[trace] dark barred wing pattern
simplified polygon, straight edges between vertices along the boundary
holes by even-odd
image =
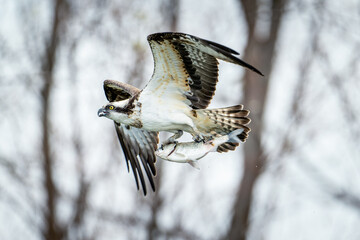
[[[179,33],[166,32],[162,33],[158,33],[147,36],[151,46],[151,41],[155,41],[160,44],[166,44],[170,43],[175,49],[180,55],[185,68],[191,79],[189,84],[192,94],[185,96],[191,101],[193,109],[203,109],[208,106],[215,92],[218,79],[218,59],[237,64],[249,69],[261,75],[263,74],[254,67],[233,55],[238,55],[237,52],[229,48],[214,42],[206,40],[187,34]]]
[[[115,123],[115,128],[121,145],[123,150],[127,165],[128,170],[129,172],[129,162],[132,169],[138,190],[139,188],[139,184],[138,177],[140,180],[143,191],[145,196],[147,193],[146,185],[143,174],[142,169],[143,168],[149,180],[152,189],[155,191],[155,185],[152,177],[156,175],[156,166],[155,168],[156,157],[154,153],[157,149],[158,137],[158,132],[151,132],[137,128],[134,128],[123,124],[119,124]],[[139,160],[141,161],[142,167],[140,165]]]
[[[155,191],[155,186],[153,178],[156,174],[156,169],[155,165],[156,159],[155,153],[159,139],[158,136],[158,132],[152,132],[132,127],[114,122],[117,135],[123,150],[127,165],[128,171],[130,170],[129,165],[130,165],[133,172],[136,183],[138,189],[140,189],[139,178],[145,196],[147,191],[144,175],[142,169],[144,170],[148,179],[152,189]],[[112,80],[104,80],[104,88],[105,94],[109,102],[120,101],[136,96],[141,91],[138,89],[128,84],[119,82]]]
[[[175,49],[181,54],[182,60],[189,75],[192,81],[189,83],[193,96],[186,96],[192,103],[191,107],[195,109],[203,109],[207,107],[210,103],[215,93],[216,87],[218,80],[218,62],[216,58],[206,53],[201,51],[193,46],[185,44],[174,42]]]
[[[120,101],[128,99],[140,92],[140,90],[128,84],[120,82],[113,80],[105,80],[103,85],[105,94],[108,101],[111,102]]]

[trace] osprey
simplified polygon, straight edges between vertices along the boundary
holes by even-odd
[[[128,170],[130,162],[138,190],[139,186],[138,177],[140,179],[144,194],[146,195],[146,186],[142,169],[145,171],[154,192],[155,186],[153,178],[156,174],[155,162],[156,158],[155,153],[159,139],[158,131],[166,131],[176,133],[165,142],[169,143],[174,142],[182,135],[183,131],[190,133],[195,141],[206,141],[212,138],[228,134],[237,129],[244,129],[238,138],[243,142],[247,139],[250,128],[246,126],[251,121],[248,117],[249,111],[243,109],[243,105],[214,109],[206,109],[213,97],[218,79],[218,59],[240,65],[262,75],[259,70],[236,57],[237,52],[225,46],[187,34],[166,32],[149,35],[147,39],[151,48],[154,60],[154,72],[148,84],[141,90],[128,84],[110,80],[104,80],[104,92],[109,103],[98,110],[98,116],[104,116],[114,121],[117,134],[125,156]],[[221,144],[217,149],[218,153],[236,149],[239,143],[228,142]]]

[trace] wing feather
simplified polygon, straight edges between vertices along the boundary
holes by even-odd
[[[155,150],[157,149],[158,137],[158,132],[150,132],[138,128],[134,128],[123,124],[119,124],[115,123],[115,128],[127,162],[128,170],[129,172],[129,162],[132,169],[138,190],[139,186],[138,177],[141,183],[144,194],[145,196],[147,193],[147,191],[143,173],[142,172],[142,168],[146,173],[153,191],[155,191],[155,186],[153,178],[156,174],[155,162],[156,162]],[[139,159],[141,162],[142,166],[140,166]]]
[[[209,104],[215,92],[218,79],[218,59],[226,61],[240,65],[262,75],[260,71],[236,57],[237,52],[225,46],[187,34],[179,33],[166,32],[153,34],[148,36],[148,40],[154,57],[154,73],[152,78],[143,91],[156,92],[159,97],[170,97],[167,99],[176,99],[188,103],[192,108],[199,109],[206,108]]]
[[[115,123],[115,129],[126,160],[127,168],[129,172],[131,167],[136,183],[137,189],[140,189],[139,180],[145,196],[147,193],[145,179],[142,171],[144,170],[152,188],[155,192],[155,186],[153,178],[156,174],[156,169],[155,165],[156,159],[155,153],[159,139],[158,136],[158,132],[151,132],[141,129],[132,127],[122,124]],[[104,89],[106,97],[110,103],[111,102],[124,100],[134,96],[140,92],[140,90],[128,84],[112,80],[104,80]]]
[[[139,89],[128,84],[112,80],[105,80],[103,85],[105,94],[108,101],[110,102],[126,100],[140,92],[140,90]]]

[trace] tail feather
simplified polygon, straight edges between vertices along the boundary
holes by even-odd
[[[249,111],[243,109],[243,105],[237,105],[231,107],[212,109],[199,109],[195,111],[205,114],[207,118],[211,120],[213,124],[211,131],[215,132],[217,136],[228,134],[238,129],[244,129],[238,136],[241,142],[245,142],[248,136],[248,133],[252,130],[247,126],[252,120],[248,117]],[[219,152],[225,152],[229,150],[233,150],[240,144],[236,142],[228,142],[219,146],[217,150]]]
[[[221,145],[217,148],[217,152],[228,152],[229,150],[231,151],[235,150],[238,145],[239,147],[239,143],[227,143],[229,142],[225,143]]]

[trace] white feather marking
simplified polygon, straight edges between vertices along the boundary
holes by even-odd
[[[153,75],[147,86],[143,90],[142,95],[150,94],[154,94],[161,98],[171,99],[175,99],[178,101],[184,102],[188,105],[192,104],[184,95],[185,92],[190,91],[190,86],[185,82],[189,77],[181,57],[177,51],[171,43],[167,40],[160,43],[151,40],[150,44],[153,53],[154,61],[155,66]]]

